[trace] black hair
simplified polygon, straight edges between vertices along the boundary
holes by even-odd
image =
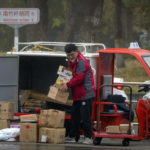
[[[73,51],[77,51],[78,49],[78,47],[74,44],[67,44],[65,47],[65,52],[67,53],[71,53]]]

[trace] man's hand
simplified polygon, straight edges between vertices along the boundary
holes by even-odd
[[[61,89],[61,91],[65,92],[66,90],[67,92],[68,88],[66,84],[64,84]]]

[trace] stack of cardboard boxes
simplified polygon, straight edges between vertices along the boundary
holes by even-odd
[[[38,115],[34,114],[30,114],[32,115],[24,115],[20,116],[20,123],[21,121],[20,126],[20,134],[19,141],[22,142],[37,142],[38,136],[38,123],[37,125],[38,119]]]
[[[22,142],[37,142],[58,143],[64,143],[66,133],[66,129],[64,127],[65,117],[65,113],[66,112],[53,109],[48,109],[50,110],[41,110],[40,115],[35,114],[25,115],[20,116],[20,123],[18,124],[20,128],[20,132],[19,141]],[[67,83],[72,77],[72,72],[66,68],[62,66],[60,66],[57,73],[59,75],[55,83],[55,85],[51,86],[50,90],[48,94],[48,98],[61,103],[66,104],[68,100],[69,92],[62,92],[61,89],[64,83]],[[0,102],[0,129],[7,128],[11,127],[10,126],[10,120],[12,120],[14,116],[14,104],[10,102]],[[28,96],[31,95],[31,91],[23,91],[23,92],[20,96],[20,103],[23,107],[28,101],[28,106],[30,101],[31,103],[31,98]],[[34,103],[35,106],[37,106],[37,102],[36,104]],[[41,104],[41,101],[38,102]],[[43,96],[41,96],[42,98],[43,100]],[[39,125],[38,123],[39,120]],[[16,123],[15,126],[16,128]]]
[[[41,94],[34,92],[36,91],[28,90],[20,90],[19,93],[19,100],[20,108],[21,110],[25,110],[29,112],[30,110],[30,112],[38,109],[45,109],[46,107],[46,102],[44,98],[43,97],[39,99],[39,95]],[[33,94],[37,96],[36,97],[32,97]]]
[[[65,115],[65,113],[66,112],[53,109],[48,109],[50,110],[41,110],[41,112],[39,116],[35,114],[28,115],[24,115],[20,116],[20,134],[19,141],[22,142],[35,142],[35,143],[39,141],[39,142],[52,143],[64,143],[65,138],[66,130],[64,127]],[[39,124],[37,123],[38,121],[39,119]]]
[[[10,102],[0,102],[0,129],[9,128],[10,126],[10,120],[13,120],[14,110],[14,103]]]
[[[40,125],[39,132],[39,142],[56,143],[64,143],[66,130],[64,127],[65,115],[65,113],[66,112],[57,110],[51,109],[47,110],[42,110],[39,117],[39,127]]]
[[[49,97],[55,100],[56,101],[66,104],[64,103],[67,103],[68,98],[69,94],[69,92],[62,92],[61,89],[63,85],[64,84],[71,80],[73,76],[71,71],[67,69],[67,68],[63,66],[59,66],[59,68],[57,74],[59,75],[55,83],[55,85],[51,86],[49,91],[48,96]]]

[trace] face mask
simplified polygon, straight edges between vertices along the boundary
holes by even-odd
[[[77,59],[74,59],[69,61],[73,62],[72,63]]]

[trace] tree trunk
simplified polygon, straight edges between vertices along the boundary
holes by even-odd
[[[73,7],[72,9],[73,5],[73,0],[66,0],[66,4],[65,17],[66,18],[65,23],[64,30],[62,34],[62,35],[57,38],[58,41],[67,41],[65,42],[70,41],[71,41],[71,34],[73,31],[73,27],[75,22],[75,18],[73,14],[73,9],[72,11]]]
[[[122,35],[123,37],[122,24],[122,19],[121,21],[122,15],[122,7],[123,3],[122,5],[122,0],[114,0],[115,4],[115,26],[116,30],[115,39],[114,43],[115,41],[115,46],[116,48],[120,48],[123,47],[123,39]],[[121,68],[125,66],[124,62],[124,58],[123,55],[117,55],[116,58],[116,67]]]
[[[86,42],[95,42],[97,36],[99,39],[99,34],[97,31],[100,27],[102,15],[103,8],[103,4],[104,0],[83,0],[80,2],[80,6],[81,8],[80,13],[78,12],[76,12],[76,0],[66,0],[66,8],[67,8],[65,13],[66,15],[65,19],[66,18],[64,30],[61,36],[58,37],[57,40],[62,41],[67,41]]]
[[[40,21],[39,23],[35,25],[33,24],[34,25],[29,25],[27,28],[26,32],[27,36],[27,41],[47,41],[48,39],[48,6],[47,4],[48,0],[26,0],[27,7],[34,8],[39,8],[40,10]]]
[[[97,29],[100,28],[101,21],[103,9],[103,6],[104,0],[92,0],[94,1],[88,0],[83,0],[83,9],[81,10],[85,11],[83,13],[83,19],[82,19],[83,21],[80,28],[80,39],[84,42],[95,42],[96,40],[97,34],[97,32],[98,34]]]
[[[124,27],[125,31],[124,29],[124,34],[126,47],[129,47],[130,43],[130,41],[131,43],[133,38],[134,40],[133,35],[133,12],[128,8],[127,10],[125,7],[124,11],[125,9],[124,13],[125,11],[125,16]]]

